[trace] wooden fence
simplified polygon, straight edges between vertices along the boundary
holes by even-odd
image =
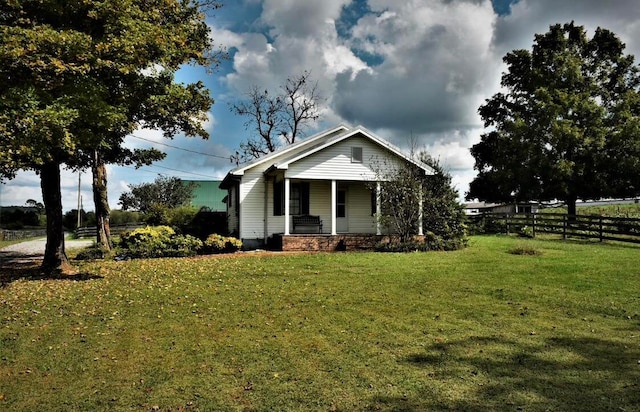
[[[534,236],[539,233],[554,234],[560,235],[564,238],[572,237],[605,240],[640,243],[640,218],[625,218],[589,215],[572,215],[549,213],[516,214],[504,213],[487,213],[469,217],[470,221],[486,232],[493,233],[519,233]]]
[[[46,236],[46,229],[13,230],[8,230],[0,229],[0,240],[4,240],[8,241],[13,240],[18,240],[36,237],[42,237]]]
[[[146,224],[142,223],[133,223],[126,225],[118,225],[110,226],[110,231],[112,235],[118,235],[122,233],[122,232],[134,230],[138,228],[146,226]],[[82,238],[97,237],[97,230],[96,226],[90,226],[88,227],[80,227],[75,230],[75,234],[77,238]]]

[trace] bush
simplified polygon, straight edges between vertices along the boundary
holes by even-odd
[[[228,237],[222,236],[218,234],[210,234],[204,242],[203,253],[232,253],[237,251],[242,248],[242,241],[233,237]]]
[[[527,226],[523,226],[519,228],[518,235],[521,237],[529,238],[533,238],[533,231],[531,227]]]
[[[507,226],[505,221],[498,218],[493,218],[490,216],[475,216],[473,222],[470,226],[469,232],[474,235],[481,234],[502,234],[506,233]]]
[[[379,252],[408,252],[447,251],[458,250],[467,247],[467,238],[447,239],[435,234],[432,232],[426,232],[423,242],[414,241],[404,242],[383,242],[376,245],[375,250]]]
[[[110,222],[111,226],[126,225],[128,224],[141,222],[143,218],[142,214],[139,212],[132,211],[112,210],[110,214]]]
[[[528,244],[520,243],[515,246],[508,251],[511,254],[518,255],[522,255],[537,256],[542,254],[542,252],[537,249],[533,246]]]
[[[168,208],[161,205],[153,205],[144,217],[145,222],[149,225],[154,226],[170,226],[179,233],[192,235],[204,241],[210,233],[226,233],[227,229],[227,217],[225,212],[212,212],[205,208],[197,209],[191,206],[185,206],[173,208]]]
[[[104,259],[110,256],[112,253],[101,248],[96,246],[92,246],[84,249],[76,255],[75,260],[99,260]]]
[[[128,257],[137,258],[172,257],[179,257],[194,256],[203,245],[199,239],[189,235],[177,235],[173,229],[167,226],[158,226],[154,227],[149,226],[121,234],[121,239],[120,248]]]

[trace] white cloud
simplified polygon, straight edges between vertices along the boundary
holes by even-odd
[[[179,137],[167,141],[158,130],[141,129],[134,133],[152,142],[127,137],[126,145],[131,148],[154,147],[169,153],[167,160],[159,165],[221,177],[231,166],[225,157],[235,150],[245,134],[241,122],[229,112],[224,101],[235,100],[253,84],[273,91],[289,77],[310,69],[327,101],[322,110],[324,124],[361,124],[402,147],[411,134],[450,170],[461,192],[466,191],[468,183],[474,175],[473,162],[468,150],[479,138],[482,126],[476,111],[482,102],[498,91],[503,54],[517,48],[531,48],[535,33],[545,33],[551,24],[570,22],[586,26],[591,36],[597,26],[613,30],[627,45],[627,52],[640,57],[640,3],[636,0],[617,0],[613,2],[598,0],[520,0],[511,6],[511,15],[496,16],[489,0],[368,0],[366,7],[351,8],[346,23],[343,6],[355,4],[350,0],[302,1],[297,0],[245,0],[226,5],[235,12],[227,15],[227,23],[217,24],[215,17],[211,22],[211,38],[234,53],[228,71],[213,78],[215,104],[206,126],[213,133],[209,141]],[[127,184],[152,181],[162,168],[135,170],[110,166],[110,204],[114,207],[121,192],[128,189]],[[40,198],[39,179],[32,173],[8,183],[2,187],[2,204],[23,203],[29,198]],[[78,182],[71,177],[65,179],[64,195],[65,208],[75,208]],[[222,156],[216,158],[170,149],[160,142]],[[90,192],[83,189],[86,204],[91,203]],[[336,26],[339,22],[341,29],[339,37]]]
[[[363,71],[353,78],[344,75],[338,76],[335,101],[337,112],[352,123],[361,123],[373,128],[383,127],[406,133],[410,131],[421,133],[476,126],[480,123],[475,110],[484,98],[497,84],[495,73],[499,64],[491,50],[491,44],[495,17],[489,1],[479,3],[427,1],[419,2],[380,1],[370,2],[373,10],[381,14],[371,14],[361,18],[352,30],[353,37],[350,41],[353,47],[381,58],[383,62],[369,72]]]
[[[550,25],[568,23],[573,21],[589,30],[590,36],[597,27],[609,29],[618,35],[627,45],[627,52],[638,56],[640,52],[640,3],[636,0],[617,0],[613,2],[607,2],[599,0],[566,1],[550,0],[521,0],[511,7],[512,13],[498,20],[495,32],[495,45],[501,55],[511,50],[522,48],[530,49],[533,43],[535,33],[544,33],[548,31]]]

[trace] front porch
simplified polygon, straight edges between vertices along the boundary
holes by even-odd
[[[323,252],[337,251],[373,250],[378,243],[392,241],[390,235],[362,234],[339,234],[335,235],[327,234],[292,234],[288,235],[278,234],[274,234],[267,242],[268,249],[283,251],[325,251]]]

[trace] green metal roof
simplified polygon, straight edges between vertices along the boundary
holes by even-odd
[[[183,184],[195,183],[197,185],[193,192],[194,196],[191,202],[191,205],[198,208],[205,206],[211,209],[211,211],[215,211],[226,212],[226,204],[222,201],[227,195],[227,191],[219,188],[221,181],[217,180],[213,181],[195,180],[186,180],[182,179]]]

